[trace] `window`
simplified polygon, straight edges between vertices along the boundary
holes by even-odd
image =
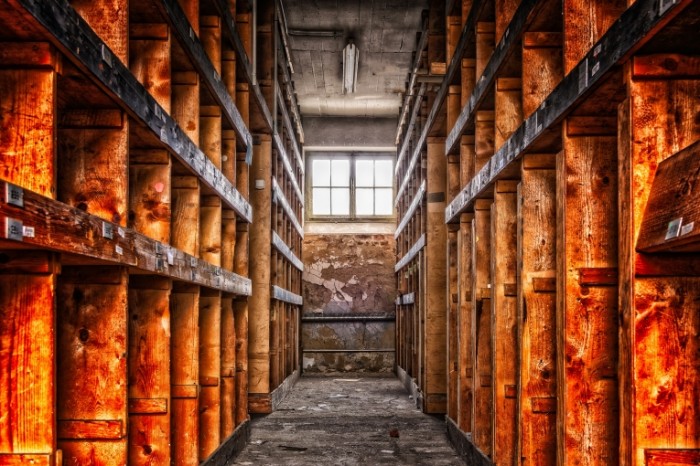
[[[377,155],[340,153],[332,155],[325,153],[309,156],[309,178],[307,182],[310,192],[309,218],[314,219],[328,218],[336,220],[343,217],[349,219],[368,219],[393,217],[393,203],[393,155]]]

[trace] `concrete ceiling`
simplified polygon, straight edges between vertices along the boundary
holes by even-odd
[[[304,116],[394,117],[398,115],[419,32],[422,27],[422,11],[427,9],[428,0],[282,0],[289,33],[289,44],[292,51],[294,70],[293,78],[301,111]],[[359,51],[359,67],[356,93],[342,94],[342,50],[352,39]],[[314,36],[320,31],[337,31],[334,37]]]

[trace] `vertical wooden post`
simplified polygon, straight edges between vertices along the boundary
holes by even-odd
[[[158,241],[166,243],[170,243],[171,211],[171,161],[170,156],[166,151],[160,150],[131,150],[129,154],[129,226],[139,232]]]
[[[222,117],[220,107],[216,106],[200,106],[200,146],[202,150],[217,168],[222,169]]]
[[[493,53],[495,45],[495,24],[492,22],[477,22],[476,27],[476,50],[475,73],[475,79],[478,79],[483,73],[490,58]]]
[[[458,383],[458,414],[457,423],[462,432],[471,432],[474,390],[473,377],[474,345],[472,333],[473,325],[472,283],[473,277],[472,223],[474,218],[474,214],[461,214],[460,219],[460,228],[458,240],[458,282],[459,296],[458,303],[459,307],[458,316],[458,370],[459,374]]]
[[[495,44],[498,44],[502,39],[504,34],[513,18],[515,12],[520,4],[520,0],[495,0],[495,19],[496,17],[495,26]]]
[[[173,70],[172,77],[172,87],[171,114],[183,131],[196,145],[200,145],[200,108],[199,104],[200,90],[199,76],[196,71],[190,70]]]
[[[198,286],[176,283],[171,296],[171,331],[172,339],[171,350],[172,442],[172,461],[179,465],[197,465],[199,461],[198,450],[199,434],[198,398],[199,384],[199,311],[200,291]]]
[[[475,159],[474,174],[478,173],[481,169],[490,159],[494,153],[495,134],[494,119],[494,111],[477,111],[475,117]]]
[[[172,176],[172,220],[171,243],[174,247],[194,256],[199,256],[200,226],[200,193],[199,180],[193,176]]]
[[[448,390],[447,395],[448,403],[447,416],[456,422],[458,418],[459,380],[459,351],[458,340],[459,336],[458,329],[459,310],[458,297],[458,247],[459,225],[449,224],[447,228],[447,242],[446,249],[448,273],[446,289],[448,317],[446,326],[447,332],[447,340]]]
[[[128,302],[129,310],[129,343],[128,362],[129,382],[128,386],[129,404],[129,465],[171,464],[171,423],[170,330],[171,326],[170,311],[170,296],[172,285],[170,280],[165,278],[137,275],[130,277]]]
[[[473,58],[463,58],[461,62],[461,75],[460,77],[461,81],[460,108],[464,108],[473,92],[476,82],[476,60]]]
[[[556,306],[555,266],[556,256],[556,226],[555,154],[526,154],[523,160],[521,176],[522,180],[518,194],[518,265],[520,278],[518,282],[518,341],[520,370],[517,424],[519,428],[518,442],[519,464],[525,465],[534,464],[548,466],[556,464],[556,337],[555,328]]]
[[[557,331],[558,337],[557,372],[559,443],[558,462],[565,464],[605,464],[617,457],[618,453],[617,347],[618,297],[614,282],[601,278],[617,266],[617,154],[615,137],[591,134],[585,120],[597,116],[566,120],[563,131],[563,150],[557,158],[557,196],[558,202],[557,223]]]
[[[524,118],[528,118],[559,83],[563,77],[562,42],[562,34],[550,32],[526,32],[523,37],[522,48],[522,62],[527,65],[522,67],[522,112]]]
[[[495,103],[495,120],[494,151],[499,150],[504,143],[521,124],[523,120],[521,78],[499,78],[496,80]]]
[[[129,68],[136,78],[167,113],[171,113],[171,63],[170,59],[171,43],[171,38],[168,25],[161,23],[131,23],[129,31]]]
[[[55,385],[56,366],[55,343],[55,291],[57,264],[53,254],[41,253],[41,265],[31,271],[20,265],[15,269],[5,266],[0,281],[0,339],[3,343],[0,349],[0,377],[4,389],[0,399],[0,453],[11,461],[23,462],[22,457],[13,455],[30,454],[32,459],[49,464],[56,449]],[[1,61],[4,69],[0,70],[0,115],[0,135],[0,171],[4,180],[51,198],[55,198],[55,152],[57,100],[56,96],[57,70],[61,65],[53,46],[43,43],[26,44],[0,44],[6,53]],[[3,253],[10,257],[10,250]]]
[[[218,16],[211,15],[213,16],[200,16],[200,38],[203,47],[208,57],[217,73],[222,77],[222,59],[221,36],[221,18]]]
[[[517,181],[496,181],[491,214],[491,325],[493,410],[492,435],[492,457],[495,464],[514,464],[516,431],[515,418],[516,396],[516,364],[517,286],[516,282],[517,266],[516,252],[517,232],[516,216],[517,208]]]
[[[448,65],[452,61],[455,50],[460,38],[462,30],[462,20],[461,16],[446,16],[446,62]],[[461,57],[457,58],[461,60]]]
[[[219,445],[221,441],[221,386],[220,382],[222,350],[222,303],[221,292],[203,288],[200,296],[199,323],[200,338],[199,343],[199,373],[200,395],[198,411],[199,415],[199,461],[204,461]]]
[[[460,187],[466,186],[474,176],[475,172],[475,163],[476,159],[475,146],[475,137],[472,135],[465,135],[460,137]]]
[[[268,134],[256,135],[251,177],[256,187],[251,194],[251,203],[253,210],[253,232],[250,236],[250,256],[256,259],[250,263],[250,276],[253,283],[253,293],[250,298],[249,317],[249,359],[248,363],[249,375],[249,394],[267,399],[270,392],[270,278],[271,243],[271,169],[272,155],[271,138]],[[260,409],[250,405],[251,412],[256,412]]]
[[[235,387],[236,367],[236,341],[235,324],[233,305],[233,296],[224,294],[221,303],[221,409],[220,439],[223,441],[228,438],[234,431],[236,424],[235,413],[236,415],[236,391]]]
[[[201,240],[199,253],[202,259],[214,265],[222,266],[222,205],[221,198],[217,196],[201,196],[200,219],[200,228]]]
[[[447,103],[447,110],[446,127],[448,132],[453,128],[459,116],[461,111],[460,100],[461,90],[461,86],[449,86],[448,90]]]
[[[236,427],[249,419],[248,408],[248,336],[249,332],[248,319],[248,309],[249,311],[248,299],[235,299],[233,306],[236,335],[236,369],[235,384],[236,388],[235,419]]]
[[[236,183],[236,136],[234,130],[222,130],[222,143],[221,166],[222,173],[235,187]]]
[[[57,408],[58,446],[63,452],[63,459],[69,463],[101,462],[106,464],[127,465],[127,284],[128,278],[126,269],[117,267],[65,267],[60,277],[57,295],[58,311],[57,346],[58,350],[57,371]]]
[[[221,267],[227,270],[234,271],[234,262],[235,252],[237,248],[236,235],[237,224],[235,212],[229,209],[222,210],[221,254]]]
[[[472,437],[474,444],[487,456],[491,455],[493,393],[492,392],[492,357],[491,334],[491,272],[490,268],[491,256],[491,236],[490,232],[491,220],[491,201],[478,199],[474,204],[474,220],[472,224],[473,276],[472,287],[472,336],[474,360],[474,392]]]
[[[447,388],[446,332],[447,306],[445,293],[447,278],[446,249],[447,233],[444,218],[446,191],[446,159],[444,153],[444,138],[434,137],[427,140],[427,217],[426,240],[425,295],[426,299],[425,314],[425,338],[423,342],[425,349],[425,369],[426,383],[424,387],[425,399],[425,413],[445,413]]]
[[[680,262],[685,258],[697,264],[698,252],[677,254],[642,254],[635,251],[644,217],[664,214],[648,208],[652,180],[656,177],[658,164],[670,156],[698,141],[700,134],[696,118],[700,82],[695,64],[694,80],[676,72],[656,73],[660,68],[644,66],[647,60],[668,63],[668,69],[684,70],[683,61],[693,61],[696,57],[672,55],[634,57],[624,71],[628,97],[620,106],[618,114],[619,159],[620,271],[620,310],[621,314],[619,375],[620,379],[621,414],[620,465],[650,464],[651,449],[680,464],[696,462],[700,444],[697,433],[697,422],[687,421],[699,418],[697,396],[700,376],[697,364],[700,329],[697,306],[700,295],[700,278],[691,274]],[[695,174],[678,172],[677,186],[669,186],[667,193],[670,203],[686,202],[695,190],[688,189]],[[643,272],[655,263],[662,276]]]

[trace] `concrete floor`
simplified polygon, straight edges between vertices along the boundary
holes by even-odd
[[[425,415],[415,408],[415,404],[398,379],[386,377],[351,378],[350,377],[302,377],[277,411],[270,415],[254,418],[251,425],[252,433],[251,441],[232,465],[426,465],[435,466],[464,464],[452,448],[447,438],[443,417]]]

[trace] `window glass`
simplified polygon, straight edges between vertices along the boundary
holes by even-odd
[[[312,202],[314,215],[331,215],[331,207],[330,200],[331,202],[330,190],[329,188],[314,188]]]
[[[361,187],[372,187],[374,184],[374,160],[366,160],[360,159],[356,161],[356,168],[355,172],[356,180],[356,186]]]
[[[315,159],[312,163],[312,186],[330,186],[330,175],[331,171],[330,160],[323,160]]]
[[[356,215],[360,216],[367,215],[374,215],[374,189],[370,188],[358,188],[356,191]]]
[[[346,187],[350,185],[350,160],[338,160],[336,159],[331,161],[331,185],[335,187]]]
[[[350,192],[349,188],[333,188],[331,195],[331,215],[350,215],[350,210],[349,208],[350,204]]]
[[[392,160],[375,160],[375,186],[388,187],[393,186],[393,164]]]
[[[392,198],[393,193],[391,188],[379,188],[375,190],[375,210],[374,214],[379,215],[388,216],[393,214],[393,205]]]

